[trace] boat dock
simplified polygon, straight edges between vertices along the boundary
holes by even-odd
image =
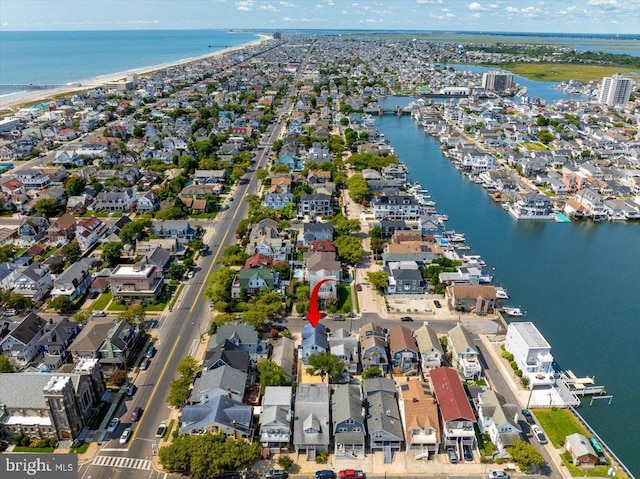
[[[604,386],[600,386],[595,384],[594,378],[590,377],[578,377],[570,370],[566,370],[561,373],[563,378],[573,393],[579,396],[592,395],[600,395],[606,393]]]

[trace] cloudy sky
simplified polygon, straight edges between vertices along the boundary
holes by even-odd
[[[640,34],[640,0],[357,0],[60,0],[0,0],[0,30],[49,30],[194,29],[210,28],[221,29],[329,29],[418,30],[592,33],[611,33]]]

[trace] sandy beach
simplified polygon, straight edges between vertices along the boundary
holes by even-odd
[[[183,65],[199,61],[223,56],[229,53],[241,50],[264,43],[272,37],[264,35],[260,35],[259,39],[246,43],[213,52],[212,53],[171,62],[118,72],[111,74],[99,76],[88,80],[75,83],[67,87],[47,90],[40,90],[21,92],[0,97],[0,114],[14,111],[27,104],[32,104],[38,102],[44,102],[54,97],[74,92],[88,90],[98,87],[107,83],[116,81],[124,78],[129,75],[135,74],[142,75],[176,66]]]

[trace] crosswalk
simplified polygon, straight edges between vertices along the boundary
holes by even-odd
[[[113,456],[97,456],[92,460],[92,465],[122,468],[136,469],[141,470],[152,470],[152,465],[151,461],[142,459]]]

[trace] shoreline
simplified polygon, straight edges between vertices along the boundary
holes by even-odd
[[[273,38],[263,34],[256,34],[258,38],[252,41],[202,55],[159,64],[146,66],[97,76],[86,80],[80,81],[64,87],[47,90],[16,92],[0,96],[0,114],[8,112],[12,113],[16,110],[29,104],[40,101],[45,102],[55,97],[76,92],[89,90],[103,85],[107,83],[116,81],[133,74],[143,75],[191,63],[224,56],[230,53],[259,45]]]

